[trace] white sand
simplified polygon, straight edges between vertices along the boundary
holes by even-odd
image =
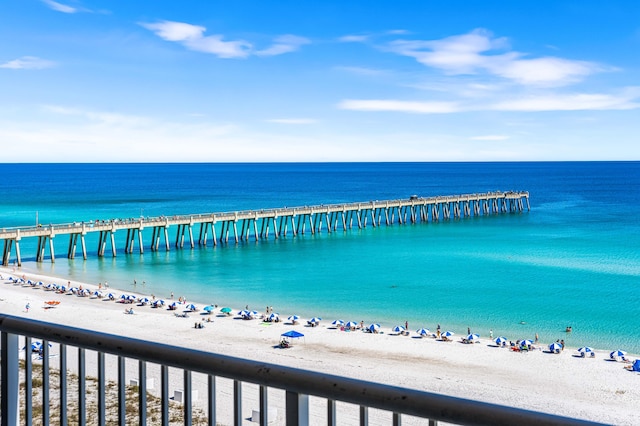
[[[525,354],[494,347],[486,336],[477,344],[464,345],[456,341],[444,342],[429,338],[414,338],[416,330],[411,330],[411,337],[393,335],[389,329],[383,329],[383,334],[348,332],[332,329],[328,317],[318,327],[290,326],[288,322],[264,325],[261,320],[244,321],[228,317],[209,316],[214,322],[205,324],[205,329],[194,329],[194,322],[209,317],[194,312],[187,318],[177,318],[171,310],[135,306],[71,295],[61,295],[38,288],[13,284],[0,279],[0,312],[99,331],[194,348],[237,357],[254,359],[300,368],[516,407],[613,424],[637,424],[637,405],[640,400],[640,374],[626,371],[623,363],[608,361],[608,352],[596,351],[596,359],[577,358],[576,348],[568,348],[557,356],[538,349]],[[231,389],[227,380],[219,379],[218,423],[231,423]],[[274,348],[282,333],[293,328],[304,333],[306,337],[294,341],[294,347],[286,350]],[[243,395],[243,410],[246,419],[258,408],[256,387],[247,385]],[[341,424],[356,424],[357,408],[339,406],[338,419]],[[324,403],[312,398],[312,423],[322,424],[326,409]],[[270,404],[283,411],[283,392],[274,391],[269,394]],[[206,391],[204,379],[194,377],[194,385],[201,395],[197,403],[203,404]],[[67,281],[25,273],[26,278],[46,283]],[[60,305],[53,309],[44,309],[46,300],[61,300]],[[22,276],[23,272],[0,269],[2,276]],[[180,376],[175,373],[170,391],[180,388]],[[124,315],[124,308],[132,306],[136,315]],[[127,378],[135,378],[135,366],[127,370]],[[370,418],[372,425],[377,423],[375,412]],[[83,288],[98,289],[95,285],[85,284]],[[31,307],[29,313],[24,312],[27,301]],[[108,289],[119,296],[122,292],[115,289]],[[281,312],[281,317],[285,318],[292,313]],[[205,304],[193,302],[202,309]]]

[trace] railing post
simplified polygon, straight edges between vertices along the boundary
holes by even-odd
[[[184,389],[183,394],[184,398],[183,402],[184,414],[184,424],[190,426],[192,423],[192,388],[191,371],[185,369],[183,378],[184,384]]]
[[[364,406],[360,406],[360,426],[368,426],[368,407]]]
[[[215,376],[209,374],[208,379],[208,426],[216,426],[216,389]]]
[[[105,415],[106,410],[105,387],[105,356],[104,352],[98,352],[97,356],[98,360],[98,365],[97,369],[98,377],[98,419],[98,426],[105,426],[106,422]]]
[[[1,332],[1,345],[0,356],[2,360],[0,372],[1,376],[1,387],[0,385],[1,398],[2,426],[19,426],[19,365],[18,360],[19,348],[18,335]]]
[[[162,426],[169,426],[169,400],[168,389],[169,385],[168,366],[164,365],[161,365],[161,422]]]
[[[286,391],[286,426],[296,426],[300,425],[304,426],[309,424],[309,418],[308,395],[301,394],[290,391]]]
[[[25,420],[25,424],[29,425],[33,423],[32,418],[33,413],[32,408],[32,397],[33,393],[32,380],[32,341],[31,337],[26,336],[25,339]],[[2,358],[4,360],[4,354]],[[3,410],[4,413],[4,407]]]
[[[139,386],[139,422],[140,426],[146,426],[147,422],[147,398],[146,391],[147,393],[146,382],[147,381],[146,374],[146,362],[141,360],[139,362],[139,376],[138,380]]]
[[[79,426],[86,426],[86,402],[85,398],[86,392],[86,368],[85,349],[79,347],[78,352],[78,422]]]
[[[120,425],[126,425],[126,392],[125,373],[126,359],[122,356],[118,356],[118,370],[117,374],[118,380],[118,421]]]
[[[327,399],[327,425],[330,426],[335,426],[337,425],[336,418],[336,404],[335,400],[333,400],[329,399],[328,401]]]
[[[67,354],[66,345],[60,343],[59,347],[60,365],[59,379],[60,387],[60,426],[67,426],[68,423],[67,418]]]
[[[260,421],[260,426],[267,426],[269,422],[268,415],[268,401],[267,386],[260,386],[259,391],[259,399]]]
[[[238,381],[239,380],[234,380],[234,426],[241,426],[243,422],[242,421],[242,382]]]

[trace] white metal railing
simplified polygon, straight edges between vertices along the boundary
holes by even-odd
[[[314,372],[123,337],[6,315],[0,315],[1,350],[0,425],[5,426],[31,425],[34,420],[32,410],[32,365],[29,356],[25,360],[25,409],[20,413],[20,376],[19,353],[23,336],[25,348],[30,348],[32,338],[42,339],[42,424],[47,425],[51,423],[67,425],[67,351],[74,347],[78,352],[78,425],[85,425],[87,421],[85,371],[86,351],[97,351],[98,410],[96,419],[91,420],[101,426],[106,424],[105,375],[105,354],[117,356],[118,399],[117,410],[118,424],[125,425],[125,359],[138,361],[138,424],[147,425],[147,362],[161,365],[161,425],[169,425],[168,368],[172,367],[182,370],[184,391],[183,421],[186,426],[192,424],[192,372],[202,373],[208,376],[207,419],[209,425],[216,425],[216,376],[233,380],[233,409],[234,425],[242,425],[242,383],[251,383],[259,386],[260,425],[268,425],[268,389],[285,390],[285,413],[287,426],[307,425],[309,421],[309,395],[327,399],[327,424],[331,426],[339,424],[336,414],[336,400],[360,406],[360,425],[367,425],[369,408],[380,409],[392,413],[393,426],[401,424],[402,415],[418,416],[433,426],[439,421],[457,424],[516,425],[558,425],[595,424],[586,421],[463,399]],[[60,419],[50,419],[49,398],[50,364],[48,342],[59,343]]]

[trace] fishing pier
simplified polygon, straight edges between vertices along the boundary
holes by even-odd
[[[213,244],[228,244],[231,236],[231,242],[274,239],[297,234],[346,231],[355,227],[364,228],[369,224],[374,227],[385,225],[435,222],[446,220],[493,214],[517,213],[530,210],[529,193],[524,191],[496,192],[422,198],[414,196],[404,199],[295,207],[200,214],[103,220],[0,229],[0,240],[4,241],[2,265],[9,266],[15,247],[15,262],[19,267],[22,263],[20,245],[22,239],[37,239],[36,262],[43,262],[48,247],[50,261],[55,263],[54,237],[69,237],[66,258],[75,259],[79,244],[83,259],[87,260],[87,243],[85,238],[89,233],[97,237],[97,256],[103,257],[108,244],[113,257],[117,255],[116,233],[125,234],[124,253],[129,254],[134,252],[136,244],[140,253],[144,253],[145,248],[143,230],[149,238],[148,249],[157,252],[162,246],[169,252],[172,243],[177,248],[183,248],[187,239],[189,246]],[[175,229],[175,234],[170,238],[170,228]],[[195,239],[194,230],[198,233]]]

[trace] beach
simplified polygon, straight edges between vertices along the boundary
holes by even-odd
[[[176,310],[118,303],[119,295],[133,293],[112,288],[102,290],[116,294],[116,301],[45,291],[47,283],[68,282],[62,277],[51,277],[5,268],[0,270],[4,279],[0,281],[0,309],[3,313],[92,330],[142,339],[283,365],[487,402],[612,424],[636,424],[637,402],[640,398],[640,374],[623,369],[626,364],[608,359],[610,350],[596,350],[594,358],[580,358],[576,348],[567,347],[561,354],[550,354],[547,349],[550,342],[540,342],[534,350],[519,353],[495,345],[487,335],[481,335],[479,343],[462,344],[459,339],[466,336],[466,330],[458,330],[449,343],[429,337],[420,338],[409,323],[409,336],[399,335],[384,327],[376,334],[359,331],[344,332],[330,324],[335,318],[325,318],[315,327],[306,326],[306,318],[301,318],[298,325],[290,325],[286,318],[294,312],[280,312],[281,323],[265,323],[261,319],[243,320],[234,315],[245,307],[234,307],[230,316],[220,314],[220,306],[210,315],[201,310],[211,301],[191,301],[200,309],[184,318],[175,315],[184,311],[186,304],[179,304]],[[231,414],[231,404],[222,403],[231,393],[219,384],[219,422],[224,424]],[[293,348],[278,349],[281,334],[290,330],[302,332],[305,337],[293,340]],[[243,409],[247,419],[257,408],[257,390],[247,390]],[[348,424],[357,419],[357,407],[339,407],[338,416]],[[312,399],[312,419],[321,423],[325,410],[323,403]],[[204,404],[205,380],[194,379],[194,386],[202,397],[194,405]],[[70,285],[93,291],[98,290],[98,284],[70,282]],[[20,284],[7,280],[8,276],[44,283],[40,285]],[[269,403],[276,406],[284,400],[277,390]],[[61,301],[55,308],[47,308],[45,301]],[[128,367],[127,378],[135,379],[135,369]],[[155,295],[170,303],[170,295]],[[266,308],[248,307],[264,314]],[[124,314],[131,306],[135,310],[133,315]],[[203,329],[194,327],[197,322],[204,323]],[[626,358],[634,360],[638,355],[628,354]]]

